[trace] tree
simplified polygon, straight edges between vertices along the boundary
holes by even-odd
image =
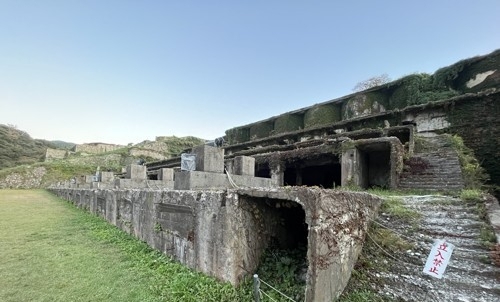
[[[358,92],[363,91],[370,88],[385,84],[391,81],[387,74],[383,74],[381,75],[372,77],[364,81],[357,83],[353,89],[354,92]]]

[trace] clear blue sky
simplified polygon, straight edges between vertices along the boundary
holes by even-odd
[[[225,130],[349,94],[356,83],[376,75],[386,73],[393,79],[416,72],[432,73],[439,68],[472,56],[486,54],[500,47],[500,0],[462,1],[458,0],[382,1],[191,1],[31,0],[0,0],[0,123],[15,125],[35,138],[64,140],[77,143],[102,142],[123,144],[134,143],[164,135],[193,136],[210,139],[224,135]]]

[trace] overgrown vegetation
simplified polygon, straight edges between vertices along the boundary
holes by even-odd
[[[413,223],[417,221],[417,220],[421,218],[421,214],[420,213],[405,206],[402,201],[400,197],[388,197],[384,199],[384,200],[381,206],[380,211],[382,213],[390,216],[396,219],[403,221],[407,223]]]
[[[325,105],[316,105],[305,112],[304,117],[304,128],[311,128],[333,123],[341,120],[341,110],[340,106],[331,104],[327,104]]]
[[[477,203],[481,202],[482,198],[482,192],[476,189],[463,189],[460,194],[460,198],[461,200],[466,202]]]
[[[460,199],[465,202],[471,203],[476,205],[476,212],[482,221],[479,236],[480,241],[483,246],[489,249],[493,249],[497,241],[495,232],[492,226],[491,226],[485,202],[487,200],[484,197],[482,192],[478,190],[464,189],[460,195]]]
[[[339,300],[341,302],[364,302],[373,301],[377,302],[394,301],[379,292],[379,289],[382,284],[382,279],[379,278],[379,274],[389,271],[390,265],[395,262],[391,255],[395,255],[400,254],[413,247],[412,244],[388,230],[383,228],[372,222],[361,253],[355,266],[348,284]]]
[[[261,262],[257,273],[261,279],[270,284],[284,294],[296,301],[303,301],[304,297],[307,268],[306,255],[306,247],[292,250],[272,249],[267,249],[261,258]],[[273,299],[277,301],[289,301],[288,299],[262,283],[261,289]]]
[[[416,73],[404,77],[388,85],[394,90],[390,98],[391,109],[402,108],[413,105],[425,104],[434,101],[450,98],[459,94],[457,91],[450,89],[445,85],[445,86],[435,84],[434,76],[426,73]]]
[[[163,153],[168,157],[180,156],[181,153],[187,149],[191,148],[198,145],[204,144],[205,140],[203,139],[191,136],[182,137],[170,136],[162,136],[157,141],[165,145],[167,150]],[[141,144],[138,144],[137,147],[140,147]]]
[[[294,131],[304,128],[304,119],[303,115],[295,114],[289,114],[287,115],[283,115],[277,118],[274,123],[273,134],[277,134],[282,133]]]
[[[178,155],[185,150],[204,143],[203,139],[190,136],[186,137],[180,137],[170,136],[160,137],[154,142],[146,141],[136,145],[120,148],[109,152],[94,154],[83,154],[79,152],[71,152],[67,158],[54,160],[48,162],[44,161],[47,148],[56,148],[56,146],[46,141],[33,139],[25,132],[19,130],[14,126],[0,125],[0,169],[0,188],[33,188],[34,183],[38,187],[45,187],[57,182],[67,180],[76,176],[94,174],[99,166],[100,171],[110,171],[119,173],[124,166],[136,163],[141,159],[150,162],[156,161],[155,157],[148,156],[151,152],[161,154],[167,158]],[[40,168],[38,175],[42,179],[33,180],[32,170]],[[58,146],[67,148],[73,144],[60,141],[56,141]],[[136,153],[131,152],[132,149],[144,151]],[[9,181],[5,180],[10,177]]]
[[[368,232],[362,251],[355,266],[350,280],[339,301],[343,302],[374,301],[378,302],[387,301],[393,301],[392,299],[383,295],[379,291],[381,284],[380,274],[389,271],[391,265],[398,265],[394,261],[394,257],[402,254],[409,249],[413,249],[413,244],[392,231],[384,227],[377,223],[373,222],[370,226]],[[416,226],[421,216],[419,212],[406,208],[403,204],[401,198],[396,196],[403,192],[388,190],[371,190],[370,192],[382,196],[384,200],[379,211],[382,217],[403,224],[408,224]]]
[[[458,135],[448,136],[450,143],[454,148],[457,151],[461,167],[465,187],[468,189],[475,189],[479,190],[485,188],[485,184],[490,179],[485,170],[480,164],[476,158],[472,149],[468,148],[464,143],[462,138]]]
[[[357,83],[353,89],[351,90],[355,92],[359,92],[375,87],[380,86],[384,84],[389,83],[391,80],[388,74],[383,74],[381,75],[375,76],[363,81]]]
[[[0,170],[6,168],[43,161],[45,154],[47,148],[57,148],[48,141],[31,138],[28,133],[20,130],[16,127],[12,125],[6,125],[0,124]]]

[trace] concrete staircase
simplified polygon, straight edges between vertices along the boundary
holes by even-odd
[[[393,230],[405,235],[404,239],[413,243],[413,248],[402,255],[395,255],[397,260],[389,271],[378,274],[384,285],[381,291],[393,299],[399,301],[479,301],[483,302],[500,301],[500,267],[492,265],[491,251],[482,245],[480,238],[481,230],[485,224],[480,217],[477,211],[477,203],[467,203],[457,198],[446,196],[428,196],[408,196],[402,197],[403,204],[414,211],[419,212],[422,216],[417,229],[398,220],[381,217],[380,222]],[[422,272],[426,260],[432,246],[432,242],[437,239],[443,239],[455,246],[450,262],[442,279],[436,279]],[[490,202],[498,203],[497,199]]]
[[[464,183],[457,153],[450,144],[448,138],[444,135],[438,135],[433,137],[418,137],[421,142],[422,147],[414,153],[412,157],[404,161],[404,167],[400,179],[399,187],[403,189],[413,189],[435,191],[452,191],[464,189]]]

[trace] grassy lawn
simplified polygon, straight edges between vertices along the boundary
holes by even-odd
[[[172,261],[99,218],[80,210],[43,190],[0,190],[0,301],[172,301],[252,301],[251,293],[242,287],[237,290],[226,284],[192,271]]]

